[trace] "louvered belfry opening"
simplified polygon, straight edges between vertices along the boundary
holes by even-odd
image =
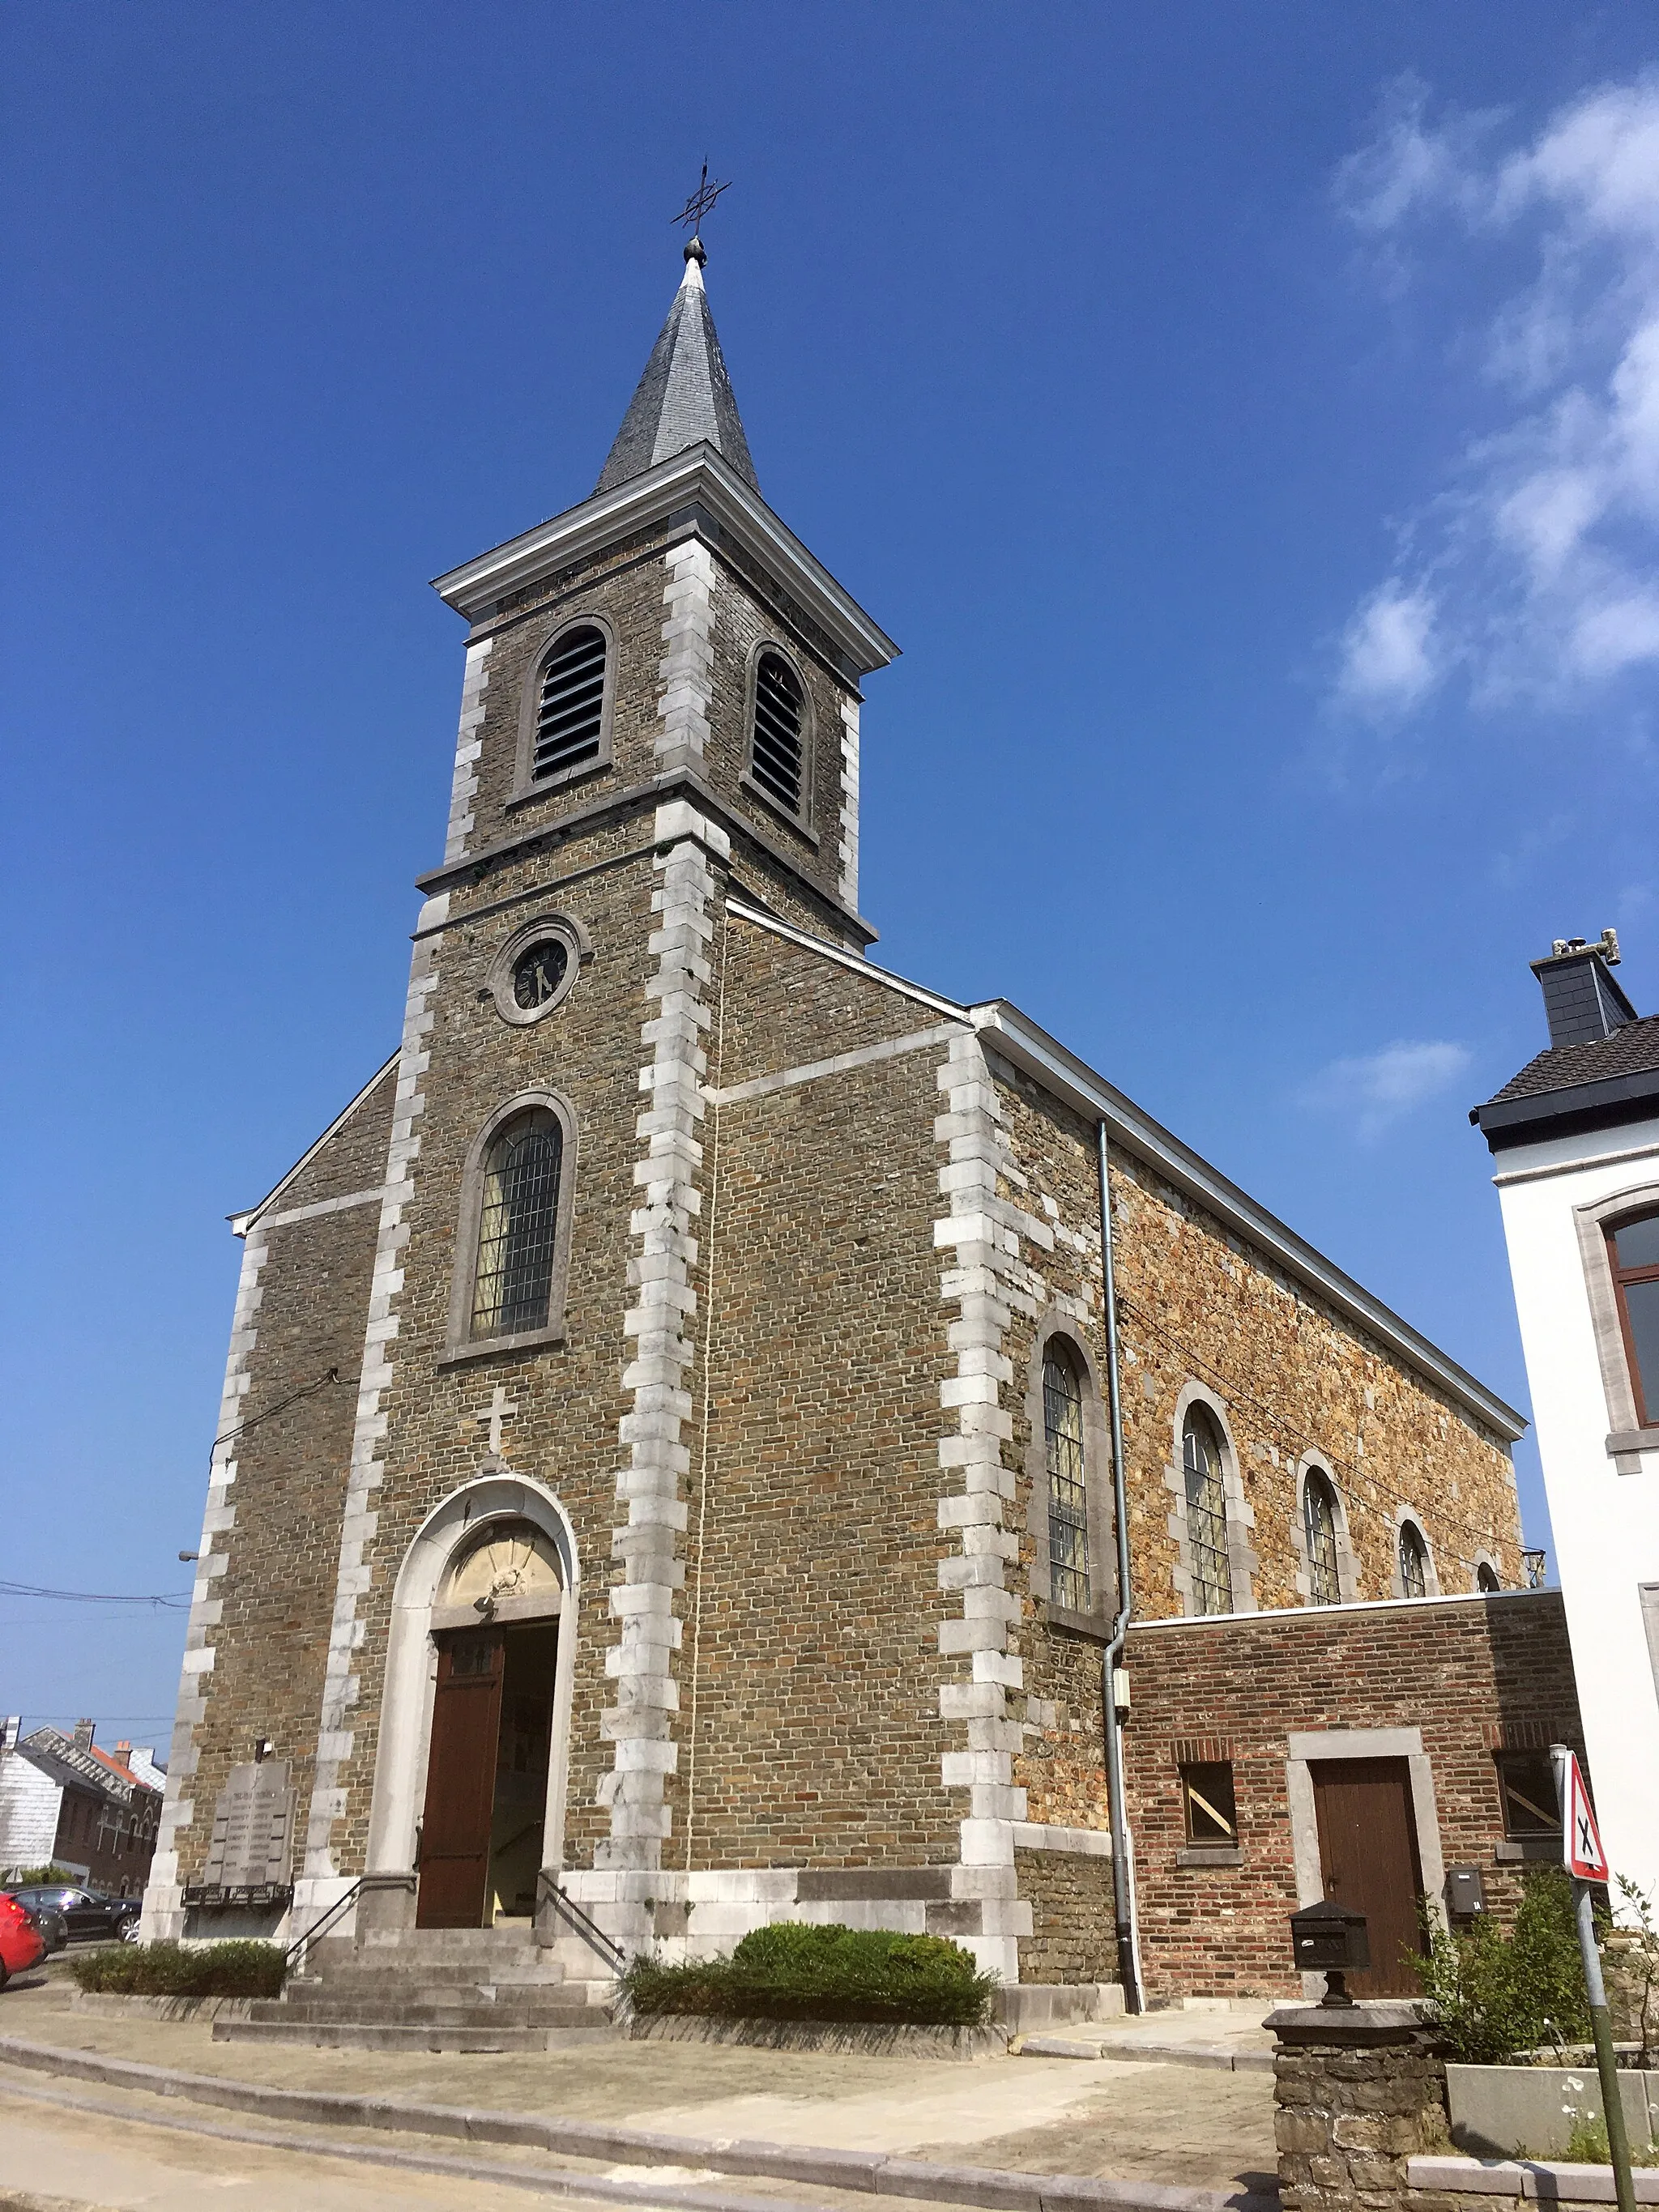
[[[757,672],[751,773],[756,781],[788,812],[799,816],[801,811],[804,751],[802,737],[804,700],[799,679],[787,661],[775,653],[761,655]]]
[[[532,777],[541,780],[596,759],[601,749],[607,643],[604,634],[598,627],[585,624],[569,631],[560,640],[542,675]]]

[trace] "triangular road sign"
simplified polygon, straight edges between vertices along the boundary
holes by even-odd
[[[1562,1757],[1561,1797],[1564,1826],[1563,1844],[1564,1863],[1577,1880],[1607,1884],[1611,1873],[1577,1756],[1568,1749]]]

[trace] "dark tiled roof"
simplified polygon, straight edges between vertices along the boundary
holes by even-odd
[[[1547,1049],[1532,1060],[1486,1103],[1491,1105],[1541,1096],[1619,1077],[1659,1071],[1659,1014],[1631,1021],[1607,1037],[1583,1043]]]
[[[696,263],[688,259],[686,281],[681,284],[618,433],[596,489],[603,493],[702,442],[713,446],[752,489],[758,490],[750,452]]]

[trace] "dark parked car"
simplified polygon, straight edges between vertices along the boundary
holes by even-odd
[[[9,1893],[30,1912],[46,1911],[62,1915],[69,1939],[134,1940],[142,1905],[138,1898],[118,1899],[76,1887],[52,1885],[24,1887]]]

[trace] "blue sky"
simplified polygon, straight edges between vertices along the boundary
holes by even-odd
[[[679,276],[675,210],[705,156],[735,184],[708,228],[709,291],[766,496],[906,649],[866,707],[864,895],[886,963],[960,997],[1011,996],[1514,1402],[1526,1392],[1487,1157],[1464,1116],[1544,1041],[1528,961],[1555,936],[1619,927],[1638,1008],[1659,1008],[1653,685],[1659,639],[1659,84],[1649,10],[1541,5],[791,6],[118,6],[11,7],[1,21],[8,927],[1,1401],[8,1577],[93,1591],[182,1592],[198,1529],[238,1255],[223,1216],[263,1193],[394,1044],[419,871],[438,857],[461,672],[460,629],[425,580],[588,491]],[[165,1735],[182,1618],[0,1600],[0,1707]],[[1547,1534],[1529,1446],[1522,1449],[1530,1529]]]

